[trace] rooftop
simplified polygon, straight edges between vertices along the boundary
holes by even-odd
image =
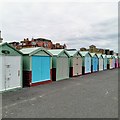
[[[24,48],[20,50],[23,54],[29,54],[36,50],[42,48],[40,47],[37,47],[33,48]]]
[[[50,52],[54,55],[59,55],[62,51],[63,53],[64,49],[53,49],[51,50],[47,50]]]
[[[73,56],[78,52],[74,50],[75,51],[67,51],[70,56]]]
[[[33,40],[42,41],[47,41],[51,42],[52,41],[44,38],[37,38]]]
[[[81,55],[84,56],[90,52],[87,51],[80,51]]]

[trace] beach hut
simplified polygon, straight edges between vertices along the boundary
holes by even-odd
[[[105,54],[101,55],[103,56],[103,69],[106,70],[107,68],[107,55]]]
[[[107,69],[112,69],[112,55],[107,55]]]
[[[71,77],[75,76],[82,75],[82,56],[79,51],[74,50],[72,51],[67,51],[70,56],[70,60],[69,63],[70,61],[69,65],[70,69],[69,76]]]
[[[118,56],[118,65],[120,68],[120,56]]]
[[[97,55],[99,59],[99,69],[97,70],[102,71],[103,69],[103,58],[102,54],[97,54]]]
[[[91,72],[97,72],[98,70],[99,61],[98,63],[99,60],[97,54],[93,53],[90,53],[92,57],[92,61],[90,62],[92,62],[91,67]]]
[[[115,68],[115,57],[116,56],[112,55],[112,68]]]
[[[118,68],[119,66],[119,61],[117,60],[119,60],[118,56],[115,56],[115,68]]]
[[[91,73],[91,57],[92,57],[90,53],[87,51],[80,51],[81,54],[83,59],[82,62],[83,60],[82,65],[82,74],[86,74]]]
[[[52,72],[51,67],[52,69],[52,58],[51,60],[52,54],[50,53],[45,49],[41,47],[36,47],[34,48],[24,48],[20,50],[23,54],[23,80],[24,86],[35,86],[41,84],[47,83],[52,81],[51,76]]]
[[[69,78],[69,57],[70,57],[66,50],[62,49],[51,49],[53,50],[48,50],[52,55],[53,53],[52,62],[52,80],[55,81],[63,80],[64,79]]]
[[[22,86],[22,54],[21,52],[17,50],[13,47],[7,43],[1,43],[0,46],[0,92],[8,90],[12,90],[17,88],[21,88]]]

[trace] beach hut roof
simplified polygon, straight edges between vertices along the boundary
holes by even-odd
[[[47,50],[52,54],[54,55],[52,56],[59,56],[63,53],[65,52],[65,54],[69,57],[71,56],[69,54],[66,50],[62,49],[50,49],[52,50]]]
[[[82,57],[81,53],[79,51],[75,50],[71,51],[67,51],[70,56],[72,57],[76,55],[77,54],[78,54]]]
[[[112,55],[107,55],[107,58],[112,58]]]
[[[23,53],[12,46],[8,43],[6,42],[2,43],[0,43],[0,47],[2,47],[6,45],[17,52],[22,55]]]
[[[98,57],[96,53],[90,53],[93,58],[95,55]]]
[[[88,54],[92,57],[90,53],[87,51],[80,51],[80,52],[83,57],[87,55],[85,54]]]
[[[120,57],[119,56],[115,56],[116,59]]]
[[[107,57],[107,55],[106,54],[102,54],[103,58]]]
[[[32,55],[40,51],[44,51],[46,53],[51,56],[53,56],[49,51],[42,47],[36,47],[34,48],[24,48],[20,50],[22,53],[27,55],[27,54],[31,56]]]
[[[102,54],[97,54],[97,55],[99,59],[102,55],[102,59],[103,58]]]

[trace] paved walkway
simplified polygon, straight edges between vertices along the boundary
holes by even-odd
[[[6,118],[114,118],[118,116],[118,69],[114,69],[112,70],[108,70],[91,74],[75,77],[57,82],[53,82],[49,84],[28,88],[24,88],[16,91],[11,92],[7,92],[3,94],[3,117]]]

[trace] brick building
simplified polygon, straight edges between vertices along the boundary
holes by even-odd
[[[87,49],[83,47],[84,48],[80,48],[80,51],[89,51]]]
[[[12,42],[8,44],[10,44],[17,49],[25,48],[38,47],[43,47],[47,49],[65,49],[66,47],[65,43],[64,45],[62,45],[59,43],[53,44],[51,40],[46,39],[42,38],[38,38],[36,39],[32,38],[30,41],[28,38],[24,39],[23,41],[17,42]]]
[[[55,43],[57,44],[53,44],[52,49],[66,49],[66,45],[64,44],[65,45],[60,45],[60,43]]]
[[[113,55],[114,53],[115,52],[111,50],[111,51],[108,49],[96,48],[96,46],[95,45],[91,45],[90,47],[89,45],[89,49],[83,48],[85,47],[81,48],[80,47],[80,51],[88,51],[92,53],[99,53],[109,55]]]

